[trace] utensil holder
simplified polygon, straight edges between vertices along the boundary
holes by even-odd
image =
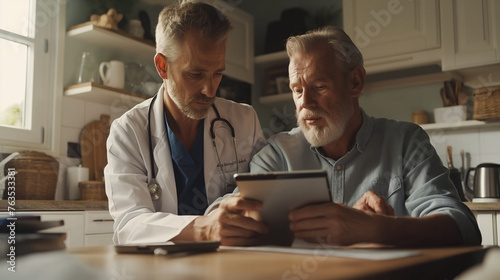
[[[443,107],[435,108],[434,110],[434,114],[435,122],[438,123],[449,123],[465,121],[466,119],[467,114],[467,110],[466,106],[460,105],[456,106]]]

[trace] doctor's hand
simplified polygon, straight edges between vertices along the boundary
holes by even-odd
[[[220,240],[222,245],[233,246],[249,246],[259,244],[258,234],[262,234],[267,233],[268,227],[263,223],[259,221],[257,216],[262,207],[262,203],[260,201],[244,199],[239,196],[239,194],[235,194],[223,199],[218,208],[211,212],[208,216],[204,216],[207,220],[208,225],[206,228],[207,237],[211,240]]]
[[[379,228],[379,215],[372,212],[360,210],[342,204],[328,203],[312,205],[291,211],[289,215],[290,223],[290,228],[294,233],[296,238],[302,239],[311,243],[322,243],[338,245],[350,245],[362,242],[377,242]]]

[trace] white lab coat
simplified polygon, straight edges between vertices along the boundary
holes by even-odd
[[[115,244],[124,244],[168,241],[180,233],[196,216],[177,215],[177,194],[169,144],[166,135],[163,110],[163,88],[162,86],[153,105],[151,116],[151,129],[153,153],[155,162],[156,180],[163,190],[160,200],[152,201],[147,187],[152,177],[148,139],[148,109],[151,99],[142,102],[113,122],[107,142],[107,151],[108,163],[105,169],[105,183],[110,213],[115,221],[113,240]],[[248,172],[250,158],[263,147],[265,141],[257,115],[252,107],[223,99],[217,98],[215,104],[222,118],[226,119],[234,126],[239,161],[238,172]],[[204,172],[208,205],[224,194],[226,183],[219,168],[209,132],[211,122],[216,116],[211,108],[204,122]],[[217,149],[227,178],[232,180],[236,169],[234,150],[230,133],[226,125],[219,121],[214,124]]]

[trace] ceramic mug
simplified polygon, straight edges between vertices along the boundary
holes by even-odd
[[[102,62],[99,67],[99,71],[101,78],[103,81],[104,85],[117,88],[123,89],[125,84],[125,67],[123,62],[115,60],[108,62]]]

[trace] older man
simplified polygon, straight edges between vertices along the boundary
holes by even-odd
[[[290,226],[296,237],[312,242],[325,242],[344,245],[366,242],[403,246],[477,245],[481,243],[481,236],[475,218],[469,209],[461,203],[450,179],[448,169],[444,167],[431,144],[427,134],[418,126],[414,124],[370,117],[360,108],[358,99],[363,89],[365,78],[362,55],[343,30],[333,27],[328,27],[288,39],[287,50],[290,59],[289,68],[290,85],[296,108],[298,127],[288,132],[278,134],[268,140],[268,145],[253,157],[250,166],[251,172],[283,171],[314,169],[322,169],[327,171],[334,202],[303,207],[289,212]],[[227,223],[232,226],[239,226],[241,231],[252,238],[258,235],[261,226],[258,221],[248,222],[242,225]],[[245,205],[245,200],[236,195],[231,199],[222,200],[221,206],[230,212],[234,205]],[[248,212],[252,206],[239,208]]]

